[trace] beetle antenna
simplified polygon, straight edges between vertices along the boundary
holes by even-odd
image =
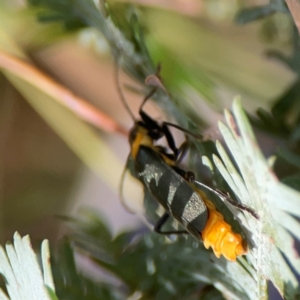
[[[235,201],[231,199],[228,193],[227,194],[219,190],[214,189],[198,181],[194,180],[193,179],[193,183],[195,183],[208,190],[218,196],[221,200],[225,202],[226,201],[232,205],[242,210],[246,211],[251,214],[254,218],[259,219],[259,215],[251,208],[243,204],[235,202]]]
[[[204,140],[205,137],[204,136],[200,134],[196,134],[178,125],[168,122],[164,122],[165,125],[173,127],[185,133],[190,136],[194,137],[195,139]]]
[[[118,60],[115,65],[116,65],[116,73],[115,75],[117,88],[120,98],[121,101],[124,107],[134,122],[136,122],[136,120],[133,113],[130,108],[127,101],[122,89],[120,79],[120,65]]]
[[[144,98],[139,110],[140,112],[142,111],[145,104],[155,93],[157,89],[155,86]]]

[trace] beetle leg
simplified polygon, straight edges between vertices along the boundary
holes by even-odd
[[[189,233],[185,230],[175,231],[161,231],[162,226],[163,226],[168,219],[170,215],[168,214],[170,213],[165,212],[162,217],[158,220],[154,227],[154,231],[160,234],[170,235],[171,234],[187,234]]]

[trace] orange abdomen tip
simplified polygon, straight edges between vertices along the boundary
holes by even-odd
[[[244,245],[244,241],[241,235],[233,232],[231,227],[224,219],[223,215],[217,211],[214,205],[209,201],[205,199],[209,212],[209,218],[206,225],[204,229],[201,233],[204,245],[208,249],[210,246],[218,258],[222,255],[229,261],[235,261],[237,257],[243,255],[247,253],[247,249]]]

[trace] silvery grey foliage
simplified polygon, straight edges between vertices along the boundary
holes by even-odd
[[[4,292],[0,288],[0,299],[3,300],[53,300],[57,299],[54,293],[55,289],[53,281],[51,268],[50,265],[49,245],[47,240],[44,240],[42,244],[42,271],[38,263],[36,255],[31,246],[29,236],[22,237],[16,232],[14,235],[14,245],[8,242],[4,248],[0,245],[0,272],[5,279],[6,288],[8,292],[9,299]]]
[[[274,285],[285,299],[294,299],[299,290],[299,284],[290,266],[300,275],[300,261],[294,245],[294,238],[299,239],[300,226],[295,217],[300,217],[300,193],[279,182],[267,160],[263,155],[258,145],[248,120],[242,108],[240,99],[236,98],[233,105],[233,114],[225,111],[226,125],[219,122],[219,128],[224,138],[225,142],[235,161],[236,168],[219,141],[216,145],[221,159],[214,154],[213,158],[214,162],[228,184],[237,197],[244,204],[252,208],[257,212],[259,220],[249,214],[233,207],[228,204],[241,223],[249,231],[246,231],[247,240],[251,241],[249,252],[245,260],[243,257],[240,261],[247,269],[255,283],[255,289],[248,290],[250,299],[267,299],[267,280],[271,280]]]

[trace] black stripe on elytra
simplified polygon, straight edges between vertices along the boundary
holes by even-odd
[[[207,223],[208,217],[208,210],[205,210],[200,214],[193,220],[189,223],[188,223],[187,227],[188,231],[192,233],[194,235],[196,234],[198,237],[199,239],[199,233],[203,231]]]

